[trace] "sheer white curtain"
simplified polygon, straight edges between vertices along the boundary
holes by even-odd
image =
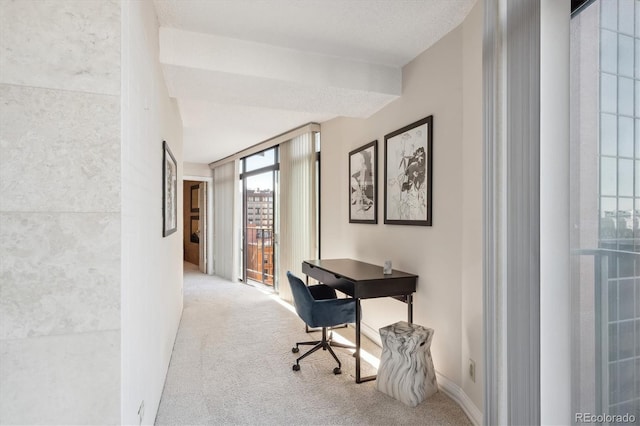
[[[239,224],[237,217],[238,187],[239,183],[238,162],[237,160],[219,166],[213,169],[214,198],[213,203],[213,261],[215,275],[235,281],[237,277],[239,254],[238,246]]]
[[[484,163],[484,359],[485,368],[484,424],[540,424],[540,149],[540,47],[541,5],[548,1],[508,0],[484,0],[485,28],[483,54],[485,154]]]
[[[313,259],[317,257],[316,218],[317,211],[316,200],[316,155],[314,134],[310,132],[296,137],[280,145],[280,219],[279,258],[278,272],[280,285],[279,292],[282,299],[291,301],[292,297],[286,274],[288,270],[302,278],[301,264],[303,260]]]

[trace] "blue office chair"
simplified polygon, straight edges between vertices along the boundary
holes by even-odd
[[[299,353],[299,345],[314,345],[311,349],[298,358],[293,366],[294,371],[300,371],[299,362],[303,359],[321,348],[329,351],[339,366],[333,369],[334,374],[341,374],[341,363],[331,347],[356,348],[351,345],[346,345],[332,341],[331,332],[327,338],[327,328],[339,325],[355,322],[355,299],[338,299],[334,289],[323,284],[307,286],[297,277],[288,271],[287,275],[291,288],[295,307],[299,317],[310,327],[315,328],[322,327],[322,340],[305,342],[298,342],[292,349],[292,353]]]

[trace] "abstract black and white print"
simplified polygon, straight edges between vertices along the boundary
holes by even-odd
[[[349,172],[350,178],[349,188],[350,222],[355,223],[377,223],[377,208],[376,210],[377,198],[376,183],[377,177],[376,168],[377,156],[377,140],[350,152],[349,158]]]
[[[166,141],[163,141],[163,238],[177,231],[177,163]]]
[[[430,225],[431,219],[431,156],[432,115],[385,137],[385,223],[396,224],[423,225]]]

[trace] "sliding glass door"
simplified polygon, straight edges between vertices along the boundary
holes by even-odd
[[[275,270],[275,249],[274,232],[276,205],[276,175],[278,168],[277,153],[277,147],[244,158],[241,162],[241,178],[243,190],[242,204],[243,208],[243,242],[242,246],[243,270],[243,281],[250,284],[259,284],[268,286],[276,289]]]
[[[640,2],[631,0],[598,0],[591,3],[572,19],[571,162],[572,275],[573,323],[573,408],[576,413],[594,413],[606,415],[603,424],[616,423],[626,415],[640,420],[640,61]]]
[[[240,253],[241,264],[238,277],[244,282],[270,287],[285,300],[291,300],[289,285],[279,287],[279,283],[287,283],[286,272],[291,271],[299,275],[302,260],[319,258],[319,231],[320,135],[319,131],[313,130],[294,137],[268,149],[242,158],[239,163],[242,219]]]

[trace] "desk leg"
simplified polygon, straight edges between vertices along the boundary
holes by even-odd
[[[308,288],[309,284],[309,277],[310,276],[306,275],[305,282],[305,283]],[[305,332],[308,333],[310,332],[309,328],[307,324],[305,324]]]
[[[356,300],[356,329],[355,333],[356,345],[356,361],[355,359],[356,367],[356,383],[361,383],[374,380],[378,377],[374,375],[363,377],[361,375],[361,359],[360,355],[361,343],[361,325],[360,321],[361,315],[361,305],[360,300],[358,297]]]
[[[407,297],[408,313],[408,323],[411,324],[413,323],[413,311],[412,298],[412,294],[409,294]]]
[[[361,326],[360,322],[361,314],[361,305],[359,297],[356,301],[355,313],[356,317],[356,327],[355,334],[356,346],[355,359],[356,379],[356,383],[361,383],[361,360],[360,356],[361,338]]]

